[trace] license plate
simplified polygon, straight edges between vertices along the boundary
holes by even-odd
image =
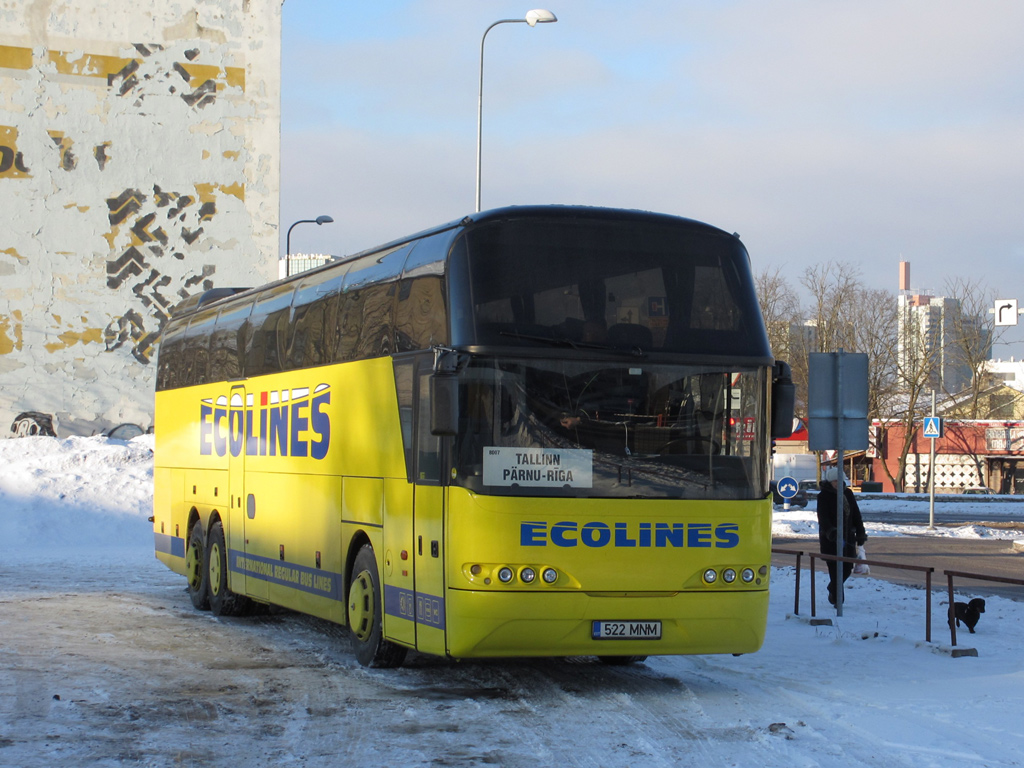
[[[592,638],[596,640],[616,640],[661,639],[662,621],[594,621],[592,625]]]

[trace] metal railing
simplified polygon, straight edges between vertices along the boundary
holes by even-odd
[[[957,644],[956,635],[956,622],[954,618],[953,608],[954,604],[954,592],[953,579],[954,577],[1024,586],[1024,580],[1001,577],[965,572],[946,570],[944,572],[947,577],[949,603],[948,622],[950,630],[951,644],[954,648]]]
[[[919,572],[925,574],[926,614],[926,629],[925,636],[926,642],[931,642],[931,617],[932,611],[931,588],[931,577],[935,569],[929,566],[918,566],[863,559],[842,557],[820,553],[806,553],[809,557],[811,618],[816,617],[815,563],[815,559],[848,563]],[[799,615],[800,559],[805,553],[801,551],[772,548],[772,554],[795,555],[797,559],[795,597],[794,602],[794,614]]]
[[[778,548],[773,547],[771,550],[772,554],[790,555],[795,556],[796,562],[796,578],[794,594],[794,607],[793,611],[795,615],[799,615],[800,580],[801,560],[805,553],[803,551]]]

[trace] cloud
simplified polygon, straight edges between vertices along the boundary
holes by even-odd
[[[853,3],[811,1],[636,2],[627,7],[602,0],[551,1],[558,25],[497,29],[487,38],[484,129],[483,206],[554,202],[646,208],[694,217],[742,234],[757,266],[783,265],[796,279],[805,267],[835,259],[859,263],[870,286],[895,290],[898,260],[910,259],[920,286],[938,286],[970,265],[971,274],[1024,298],[1020,206],[1024,196],[1024,80],[1019,77],[1019,30],[1024,28],[1024,4],[1014,0],[859,0]],[[289,52],[286,45],[282,221],[328,212],[339,223],[302,233],[302,243],[330,242],[334,252],[350,252],[462,216],[472,210],[479,41],[485,25],[509,12],[500,3],[422,1],[405,3],[387,21],[399,29],[393,36],[380,20]]]

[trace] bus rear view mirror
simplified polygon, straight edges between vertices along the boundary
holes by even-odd
[[[453,436],[457,434],[459,417],[458,394],[458,380],[454,375],[434,375],[430,376],[431,426],[431,434],[438,436]]]
[[[786,438],[792,434],[795,405],[795,386],[792,380],[790,366],[782,361],[776,361],[773,371],[773,376],[771,398],[772,411],[771,416],[771,438]]]

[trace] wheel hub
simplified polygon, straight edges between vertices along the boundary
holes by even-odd
[[[365,570],[354,577],[352,586],[349,593],[349,624],[356,637],[362,642],[368,641],[372,632],[376,602],[370,572]]]
[[[200,549],[195,543],[190,543],[186,553],[186,562],[185,567],[190,589],[194,591],[198,589],[202,580],[202,557]]]
[[[210,548],[209,577],[209,587],[211,594],[215,595],[219,594],[221,586],[221,561],[219,547],[218,543],[213,543]]]

